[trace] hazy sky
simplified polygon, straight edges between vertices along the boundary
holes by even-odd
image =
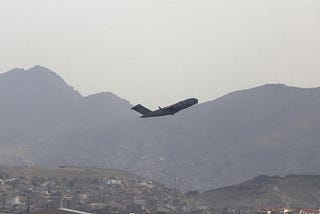
[[[169,104],[184,98],[198,97],[202,103],[232,91],[251,87],[267,83],[282,83],[304,87],[320,87],[320,0],[163,0],[0,0],[0,73],[15,67],[29,68],[37,64],[47,67],[57,73],[84,95],[105,91],[110,91],[134,104],[142,103],[149,107]]]

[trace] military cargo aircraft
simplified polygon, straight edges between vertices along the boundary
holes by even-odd
[[[191,98],[184,100],[177,103],[163,108],[159,107],[159,109],[152,111],[145,107],[140,104],[137,105],[131,108],[131,109],[136,111],[142,114],[141,118],[157,117],[162,116],[169,115],[173,115],[178,112],[191,106],[198,103],[198,100],[195,98]]]

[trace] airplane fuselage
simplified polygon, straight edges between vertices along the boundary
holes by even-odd
[[[168,115],[173,115],[178,112],[189,107],[198,103],[198,100],[195,98],[190,98],[185,100],[184,100],[177,103],[163,108],[159,108],[158,110],[152,111],[142,115],[141,118],[156,117]]]

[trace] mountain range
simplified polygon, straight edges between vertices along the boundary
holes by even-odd
[[[173,116],[149,119],[140,119],[136,112],[131,111],[132,104],[125,100],[109,92],[105,92],[85,97],[71,87],[60,76],[44,67],[36,66],[29,69],[14,69],[0,75],[0,163],[14,165],[42,166],[46,167],[65,165],[116,168],[130,171],[159,181],[182,190],[205,190],[238,183],[258,175],[320,174],[320,141],[320,88],[305,89],[278,84],[268,84],[250,89],[233,92],[212,101],[197,105]]]

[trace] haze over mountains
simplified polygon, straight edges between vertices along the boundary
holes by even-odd
[[[266,85],[247,90],[238,91],[209,102],[200,104],[173,116],[149,119],[140,119],[136,112],[129,110],[133,105],[111,93],[102,93],[84,97],[65,83],[61,77],[41,66],[36,66],[28,70],[15,69],[0,75],[0,147],[0,162],[13,165],[32,165],[49,166],[70,165],[125,169],[160,181],[172,187],[178,179],[182,190],[196,189],[206,190],[240,182],[260,174],[276,175],[297,174],[320,174],[319,138],[320,110],[320,88],[304,89],[277,84]]]

